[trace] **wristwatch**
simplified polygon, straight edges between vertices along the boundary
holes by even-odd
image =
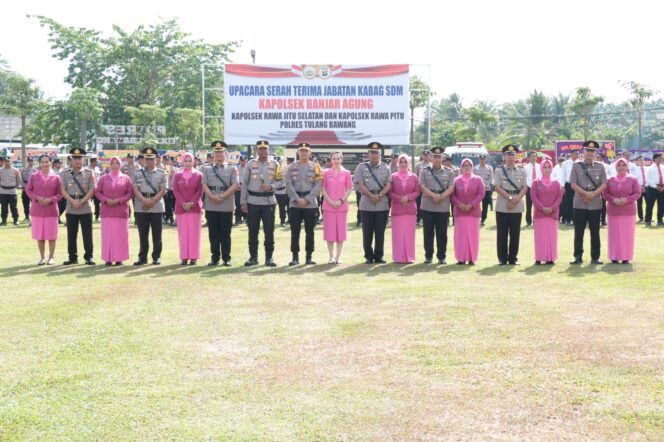
[[[509,197],[509,201],[511,201],[515,198],[514,197],[510,195]]]

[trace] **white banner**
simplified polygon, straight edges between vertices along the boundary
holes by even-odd
[[[375,140],[384,144],[407,144],[409,136],[409,65],[352,66],[334,65],[307,65],[273,66],[226,64],[225,69],[224,87],[225,97],[225,141],[230,144],[253,145],[258,139],[267,139],[272,144],[283,145],[307,142],[313,145],[363,145]]]

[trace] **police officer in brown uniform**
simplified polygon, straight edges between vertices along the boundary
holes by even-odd
[[[92,260],[93,254],[93,242],[92,233],[93,215],[92,198],[95,192],[96,181],[93,171],[87,168],[83,168],[83,158],[86,153],[83,149],[77,147],[70,150],[71,162],[72,167],[65,170],[61,176],[62,197],[67,200],[66,214],[68,251],[69,259],[62,264],[65,265],[78,264],[77,243],[78,228],[80,223],[83,240],[85,265],[96,265]]]
[[[155,160],[158,152],[150,146],[141,150],[145,160],[145,167],[136,172],[134,181],[135,209],[135,217],[139,235],[140,247],[137,261],[133,265],[147,265],[147,257],[149,250],[149,235],[152,230],[153,251],[151,256],[153,265],[159,265],[162,248],[162,217],[165,209],[163,196],[166,194],[167,178],[164,170],[156,167]]]
[[[432,162],[430,166],[421,168],[419,178],[422,195],[421,207],[423,226],[423,235],[425,254],[425,264],[431,264],[434,252],[434,237],[436,241],[436,257],[441,265],[446,264],[447,233],[450,213],[450,196],[454,190],[454,179],[453,170],[442,165],[444,151],[442,147],[431,148]]]
[[[473,167],[473,173],[479,176],[483,179],[485,187],[485,196],[482,201],[481,220],[481,225],[484,227],[487,216],[488,208],[492,201],[493,185],[493,167],[487,163],[488,155],[486,154],[479,155],[479,164]]]
[[[24,213],[24,220],[28,222],[30,221],[30,206],[31,200],[26,191],[25,190],[28,184],[29,180],[31,176],[35,171],[34,166],[34,160],[32,157],[28,157],[27,166],[21,169],[22,186],[21,184],[22,190],[21,199],[23,207]]]
[[[387,164],[381,162],[382,143],[374,142],[368,144],[368,162],[364,162],[357,166],[352,182],[357,186],[361,195],[359,206],[361,213],[364,255],[366,264],[378,263],[384,265],[384,236],[387,224],[389,210],[388,203],[388,196],[391,186],[391,177],[390,170]]]
[[[494,184],[497,195],[496,207],[497,243],[497,254],[500,265],[519,265],[518,256],[521,222],[525,195],[528,190],[525,172],[522,167],[517,167],[515,160],[520,148],[512,143],[502,148],[504,156],[504,164],[496,168],[494,172]]]
[[[574,163],[569,181],[574,192],[573,209],[574,235],[574,260],[570,264],[582,264],[584,232],[588,225],[591,237],[591,264],[601,265],[600,256],[600,221],[602,209],[602,199],[601,194],[607,187],[607,177],[605,168],[602,163],[595,161],[595,152],[600,147],[596,141],[588,140],[583,144],[584,150],[584,161]]]
[[[247,214],[248,240],[250,259],[245,262],[246,267],[258,265],[258,237],[261,223],[262,221],[265,238],[264,244],[266,258],[265,265],[269,267],[277,266],[272,257],[274,249],[274,239],[275,207],[276,203],[275,190],[283,185],[283,174],[279,163],[269,159],[269,141],[261,140],[256,143],[257,158],[253,159],[247,163],[241,181],[241,199],[242,211]]]
[[[211,253],[211,259],[207,266],[217,266],[221,258],[224,266],[231,266],[231,232],[233,224],[233,214],[235,207],[235,195],[239,187],[238,169],[226,163],[226,154],[227,144],[221,140],[212,142],[213,158],[213,164],[204,166],[202,170],[202,187],[205,195],[204,206],[208,230]]]
[[[11,162],[11,158],[7,156],[8,157],[1,157],[3,161],[3,167],[0,168],[0,190],[1,218],[0,225],[6,225],[8,215],[10,210],[14,221],[14,225],[18,225],[18,220],[19,218],[17,206],[17,188],[19,188],[21,184],[21,175],[20,171],[12,166]]]
[[[299,161],[289,166],[285,174],[286,189],[290,200],[289,207],[289,217],[291,229],[291,244],[292,260],[288,265],[293,266],[299,264],[299,252],[300,248],[299,241],[302,222],[304,222],[306,239],[305,240],[306,262],[307,266],[316,264],[312,259],[314,248],[314,229],[317,222],[318,212],[318,196],[321,191],[323,177],[319,164],[309,160],[310,148],[309,143],[299,143],[298,148]]]

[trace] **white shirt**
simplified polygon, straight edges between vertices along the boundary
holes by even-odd
[[[526,173],[526,180],[528,187],[532,187],[533,178],[532,176],[533,172],[533,168],[534,166],[535,170],[536,179],[542,177],[542,174],[540,166],[538,163],[533,164],[529,162],[524,166],[524,169]]]
[[[628,162],[628,174],[636,177],[639,172],[638,170],[638,166],[632,162]],[[607,178],[617,176],[617,170],[616,172],[615,162],[613,162],[610,166],[608,171],[607,172]]]
[[[561,184],[564,183],[564,178],[562,175],[562,169],[561,164],[557,164],[552,168],[551,178],[561,183]]]
[[[655,162],[652,165],[646,168],[646,180],[647,186],[655,188],[659,186],[660,176],[658,169],[658,167],[661,172],[664,179],[664,167],[661,165],[658,166]]]
[[[644,174],[645,174],[647,178],[647,172],[648,168],[644,166],[640,167],[636,165],[636,171],[634,175],[639,183],[642,187],[646,186],[644,179]]]
[[[574,163],[581,161],[579,158],[576,159],[578,160],[569,159],[563,162],[562,168],[562,172],[564,175],[564,180],[560,182],[564,184],[568,183],[570,179],[571,174]]]

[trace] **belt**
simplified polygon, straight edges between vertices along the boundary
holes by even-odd
[[[14,189],[15,189],[18,187],[16,186],[9,187],[7,186],[0,186],[1,188],[9,190]]]
[[[85,196],[77,195],[70,195],[72,199],[77,200],[82,200],[84,197]]]
[[[379,194],[380,192],[380,190],[370,190],[370,193],[375,194]]]
[[[273,196],[274,194],[274,192],[260,192],[248,191],[248,194],[252,196],[261,197],[266,197]]]
[[[310,192],[308,191],[296,191],[296,193],[298,196],[303,198],[309,195]]]
[[[145,193],[141,192],[142,195],[146,198],[150,198],[155,196],[157,194],[155,193]]]
[[[437,194],[442,194],[446,191],[444,190],[435,190],[429,189],[432,193]]]
[[[518,195],[520,192],[521,191],[513,190],[505,190],[505,192],[511,195]]]
[[[280,188],[276,188],[276,192],[277,191],[285,190],[286,188],[287,187],[282,187]]]
[[[229,187],[215,186],[209,186],[209,189],[213,191],[222,191],[222,192],[227,190],[228,188]]]

